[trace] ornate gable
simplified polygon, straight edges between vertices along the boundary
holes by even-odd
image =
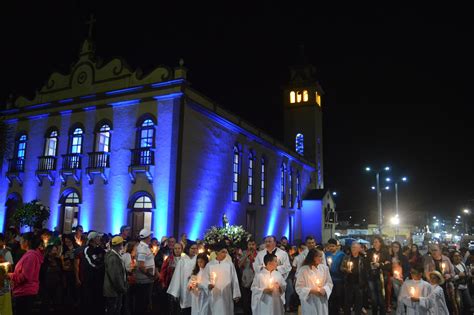
[[[173,72],[170,68],[163,66],[158,67],[148,74],[144,75],[140,69],[133,71],[122,59],[116,58],[104,64],[95,57],[95,52],[93,43],[90,39],[86,39],[83,43],[79,55],[79,60],[73,65],[69,74],[56,73],[51,74],[45,85],[37,92],[34,98],[30,100],[22,96],[18,97],[15,102],[15,106],[19,108],[35,104],[46,103],[54,101],[73,98],[79,96],[101,93],[106,91],[122,89],[153,83],[161,82],[173,79]]]

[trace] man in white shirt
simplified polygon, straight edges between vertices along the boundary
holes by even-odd
[[[316,241],[314,237],[312,236],[307,236],[305,240],[306,248],[306,249],[297,256],[295,258],[293,261],[293,267],[296,267],[296,274],[297,276],[299,270],[303,263],[310,249],[312,249],[316,248]],[[327,266],[326,259],[324,252],[322,252],[322,264]]]
[[[151,302],[151,295],[155,274],[155,267],[154,256],[149,246],[151,239],[151,232],[146,229],[142,229],[139,234],[140,242],[137,247],[137,260],[136,281],[136,314],[145,314]]]
[[[288,254],[284,251],[277,247],[276,238],[275,236],[267,236],[265,239],[265,250],[259,251],[253,264],[254,271],[257,273],[265,267],[264,262],[264,258],[267,253],[271,253],[277,256],[278,264],[277,269],[285,280],[288,276],[288,275],[291,270],[291,266],[289,260]]]

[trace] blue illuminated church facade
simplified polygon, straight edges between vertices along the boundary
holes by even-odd
[[[92,41],[86,40],[81,47],[78,61],[73,65],[69,74],[53,73],[33,99],[19,97],[8,104],[2,114],[6,129],[7,146],[1,169],[0,188],[0,204],[5,205],[0,212],[0,229],[8,228],[10,218],[20,204],[37,198],[51,208],[51,217],[45,226],[69,233],[79,223],[87,230],[117,233],[121,225],[130,224],[135,232],[144,227],[151,229],[156,237],[186,233],[190,239],[202,238],[206,229],[213,225],[220,225],[224,213],[232,224],[242,225],[258,238],[268,234],[285,235],[291,239],[301,238],[310,233],[320,238],[328,225],[324,213],[335,209],[324,209],[323,201],[305,197],[324,189],[323,168],[321,88],[313,78],[313,70],[308,64],[291,67],[291,79],[284,91],[285,138],[283,144],[222,108],[190,86],[186,78],[186,70],[182,62],[175,68],[159,67],[147,74],[131,70],[123,60],[117,58],[105,63],[96,60]]]

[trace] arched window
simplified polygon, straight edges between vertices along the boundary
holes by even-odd
[[[263,156],[261,159],[261,167],[260,190],[260,205],[265,205],[265,193],[266,183],[265,185],[266,177],[266,172],[265,167],[266,169],[265,163],[265,159]]]
[[[16,158],[24,160],[26,151],[27,139],[27,135],[25,134],[21,134],[18,138],[16,146]]]
[[[79,127],[77,127],[72,131],[71,136],[69,151],[69,153],[74,154],[78,154],[82,153],[83,135],[83,129]]]
[[[293,174],[291,166],[289,170],[288,183],[288,206],[289,208],[293,208]]]
[[[317,92],[315,92],[315,97],[316,103],[320,108],[321,106],[321,95]]]
[[[100,124],[100,128],[96,129],[96,133],[95,138],[96,138],[95,147],[95,152],[110,152],[110,138],[111,132],[110,134],[111,129],[110,124],[106,122]]]
[[[79,205],[81,201],[79,194],[75,189],[66,189],[61,196],[59,203],[62,205],[62,219],[63,233],[66,234],[71,233],[74,227],[76,227],[79,223]]]
[[[308,92],[307,90],[303,90],[303,102],[307,102],[309,98]]]
[[[155,203],[153,197],[147,192],[143,191],[139,191],[131,196],[128,207],[132,210],[131,217],[132,235],[137,235],[141,229],[147,229],[151,231],[152,227],[152,211],[155,207]],[[162,223],[166,225],[166,222]]]
[[[254,169],[255,159],[254,155],[251,151],[249,154],[248,167],[248,185],[247,189],[248,197],[248,203],[253,205],[254,201]]]
[[[44,152],[44,156],[49,157],[55,157],[57,153],[58,135],[58,130],[54,128],[53,127],[46,135]]]
[[[296,135],[295,142],[296,152],[301,155],[304,155],[304,138],[303,134],[299,133]]]
[[[297,208],[300,209],[301,209],[301,192],[300,179],[300,175],[299,171],[297,171],[296,176],[296,196]]]
[[[286,164],[284,163],[282,163],[281,168],[281,207],[285,207],[286,205]]]
[[[240,191],[240,173],[241,155],[240,150],[238,145],[234,145],[233,152],[233,187],[232,200],[235,201],[239,201]]]
[[[147,114],[139,120],[137,131],[137,137],[136,148],[133,152],[132,165],[142,166],[147,165],[154,165],[154,152],[153,150],[155,146],[155,129],[156,121],[151,115]]]
[[[290,103],[295,103],[296,101],[296,95],[295,91],[291,91],[290,94]]]
[[[302,95],[301,91],[297,91],[296,94],[296,102],[299,103],[302,101]]]
[[[26,133],[21,133],[17,138],[15,146],[15,156],[10,160],[9,171],[15,173],[20,172],[24,172],[25,166],[25,158],[27,142],[27,137]]]

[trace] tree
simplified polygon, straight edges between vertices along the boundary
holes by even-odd
[[[30,230],[35,227],[42,227],[44,222],[48,220],[50,216],[50,209],[42,204],[39,200],[32,200],[16,210],[11,219],[14,224],[21,227],[26,226],[30,227]]]

